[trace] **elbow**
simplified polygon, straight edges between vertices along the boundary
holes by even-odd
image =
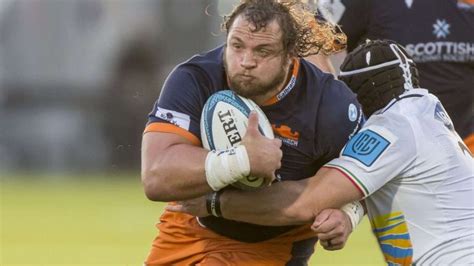
[[[165,202],[170,201],[169,197],[169,193],[166,192],[166,182],[162,182],[163,177],[158,174],[155,173],[150,171],[151,172],[143,172],[141,176],[144,192],[147,198],[151,201]]]
[[[311,197],[308,197],[307,193],[304,193],[308,185],[308,180],[304,179],[296,182],[289,182],[288,190],[289,190],[291,197],[291,203],[284,207],[283,216],[287,219],[289,223],[297,224],[301,224],[312,223],[315,217],[315,209],[317,207],[314,201]]]
[[[303,210],[298,211],[296,210],[288,209],[290,210],[286,210],[284,216],[285,216],[287,221],[286,224],[305,224],[313,222],[314,218],[312,214],[307,211]]]
[[[288,206],[284,211],[283,216],[286,217],[288,225],[289,224],[304,224],[311,223],[314,221],[315,217],[315,213],[311,206],[306,206],[302,204],[295,204]]]

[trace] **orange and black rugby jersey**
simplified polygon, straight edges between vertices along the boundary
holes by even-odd
[[[350,137],[356,133],[365,120],[356,97],[345,84],[334,79],[332,75],[324,73],[303,58],[293,62],[292,76],[285,88],[271,99],[262,108],[272,125],[276,137],[283,141],[282,149],[283,153],[282,166],[276,173],[280,180],[297,180],[313,176],[321,166],[337,156]],[[149,116],[145,132],[155,131],[176,133],[188,139],[196,145],[200,145],[200,121],[202,109],[209,96],[218,91],[229,89],[223,64],[223,45],[209,52],[197,55],[176,67],[168,77],[162,89],[161,94]],[[257,242],[272,238],[295,227],[292,226],[262,226],[238,222],[211,216],[199,218],[200,222],[215,232],[234,239],[246,242]]]

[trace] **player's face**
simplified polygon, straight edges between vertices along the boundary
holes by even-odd
[[[283,48],[282,39],[282,33],[278,24],[275,20],[259,31],[252,32],[253,25],[248,23],[241,15],[235,19],[229,31],[227,39],[227,45],[225,50],[224,61],[230,87],[240,95],[256,100],[256,99],[269,98],[276,94],[284,86],[289,70],[291,59]]]

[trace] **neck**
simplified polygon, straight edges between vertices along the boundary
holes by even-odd
[[[290,80],[292,75],[292,70],[294,66],[294,64],[290,64],[286,69],[286,79],[278,85],[277,84],[276,88],[263,95],[259,95],[251,98],[257,105],[262,106],[273,97],[278,94],[278,93],[284,89]]]

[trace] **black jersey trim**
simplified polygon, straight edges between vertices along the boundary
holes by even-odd
[[[419,94],[412,94],[408,95],[400,97],[397,96],[387,107],[385,107],[381,113],[383,113],[392,107],[395,103],[400,101],[404,99],[418,97],[422,97],[425,95]]]

